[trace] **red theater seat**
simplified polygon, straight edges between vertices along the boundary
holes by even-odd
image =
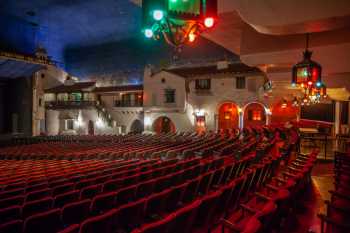
[[[93,198],[91,206],[91,212],[95,215],[101,214],[109,210],[110,210],[116,206],[116,202],[117,192],[108,192],[110,193],[105,193],[99,194]]]
[[[80,197],[81,201],[83,199],[92,198],[98,194],[102,192],[102,185],[90,185],[92,186],[88,186],[82,189],[81,188]]]
[[[140,183],[139,184],[137,188],[136,195],[137,198],[143,198],[152,194],[154,190],[154,185],[155,187],[156,180],[154,179],[155,180],[151,180]]]
[[[117,209],[113,209],[103,214],[89,218],[83,222],[81,224],[79,233],[94,233],[98,232],[109,233],[114,233],[114,227],[117,223],[117,217],[118,211]]]
[[[58,232],[59,233],[79,233],[80,226],[77,224],[73,224],[75,225],[72,225]]]
[[[86,199],[84,200],[70,203],[65,205],[61,210],[62,221],[65,227],[73,224],[77,224],[81,222],[87,218],[90,214],[90,209],[91,201],[90,199]]]
[[[147,219],[152,220],[156,220],[160,218],[165,209],[165,204],[171,192],[171,191],[169,188],[168,190],[164,190],[163,192],[153,194],[147,199],[147,203],[145,209],[145,215]]]
[[[54,207],[58,208],[62,207],[67,204],[75,201],[79,200],[79,194],[80,194],[79,190],[74,190],[69,192],[57,195],[54,199]]]
[[[6,208],[0,209],[0,224],[3,224],[12,220],[22,219],[21,218],[21,206],[11,206]]]
[[[60,215],[60,210],[58,209],[54,209],[49,211],[29,216],[24,222],[23,233],[41,233],[56,232],[62,229],[62,227]]]
[[[23,225],[23,221],[21,220],[14,220],[0,225],[0,233],[18,233],[22,232]]]
[[[169,232],[173,233],[177,232],[190,233],[194,224],[195,219],[197,215],[198,209],[202,202],[198,200],[187,206],[176,211],[174,214],[175,215],[174,224],[171,225],[171,228]]]
[[[31,215],[46,211],[53,207],[53,200],[51,197],[47,197],[47,198],[40,199],[35,201],[25,202],[22,207],[22,212],[21,214],[23,219],[24,219]]]

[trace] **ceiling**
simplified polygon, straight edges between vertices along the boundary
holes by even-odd
[[[26,54],[33,54],[36,47],[41,46],[47,49],[49,56],[63,68],[73,75],[83,78],[88,78],[108,73],[114,73],[120,70],[131,72],[138,70],[138,75],[142,75],[142,70],[145,65],[150,63],[155,64],[173,62],[174,53],[172,49],[161,43],[146,42],[141,33],[141,9],[137,1],[121,0],[30,0],[3,0],[0,6],[0,49],[11,50]],[[206,49],[186,48],[187,53],[179,56],[180,62],[210,60],[221,59],[225,57],[237,58],[232,52],[203,38],[199,44]]]
[[[36,47],[40,45],[46,48],[49,55],[70,73],[77,76],[90,78],[100,75],[110,74],[120,70],[126,70],[130,73],[136,72],[140,77],[145,64],[168,64],[174,62],[174,54],[172,49],[161,43],[148,42],[143,39],[141,33],[141,0],[23,0],[2,0],[0,7],[0,49],[5,49],[27,54],[33,54]],[[333,1],[307,0],[218,0],[220,23],[194,46],[186,48],[176,61],[180,62],[214,60],[226,57],[237,60],[236,54],[240,55],[241,60],[249,65],[258,66],[277,73],[289,70],[290,66],[298,61],[305,44],[304,35],[307,31],[312,33],[311,46],[314,51],[314,58],[323,63],[326,74],[350,73],[350,50],[350,0],[338,0],[336,5]],[[338,60],[328,54],[333,54]]]

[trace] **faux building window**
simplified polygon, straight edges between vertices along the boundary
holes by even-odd
[[[165,89],[164,96],[165,94],[165,103],[175,103],[175,90],[173,89]]]
[[[261,121],[263,117],[261,116],[263,115],[261,110],[249,110],[248,113],[248,120],[253,121]]]
[[[236,77],[236,89],[245,89],[246,87],[246,77],[242,76],[240,77]]]
[[[199,79],[195,80],[195,88],[198,90],[209,90],[211,87],[211,80],[209,79]]]
[[[74,120],[70,119],[67,119],[65,122],[65,126],[66,130],[73,130],[74,128]]]

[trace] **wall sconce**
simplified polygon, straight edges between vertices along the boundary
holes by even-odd
[[[197,117],[201,116],[205,116],[205,111],[202,109],[197,109],[194,111],[194,115]]]
[[[145,116],[144,121],[145,126],[149,126],[153,123],[152,122],[150,117],[146,117]]]
[[[226,120],[230,120],[231,118],[231,112],[225,112],[224,115],[224,119]]]
[[[265,108],[266,115],[272,115],[272,112],[270,108]]]
[[[238,106],[237,110],[240,115],[242,113],[242,109],[239,107]]]
[[[82,127],[84,123],[82,118],[82,114],[80,110],[77,118],[75,121],[75,123],[78,127]]]
[[[99,117],[96,122],[96,126],[100,128],[104,127],[104,123],[102,119]]]
[[[281,108],[287,108],[287,101],[284,99],[281,105]]]

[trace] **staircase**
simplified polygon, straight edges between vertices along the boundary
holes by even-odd
[[[106,107],[101,102],[97,101],[95,106],[97,110],[98,114],[102,119],[105,123],[106,122],[109,127],[113,127],[113,123],[114,119],[112,118],[112,114],[111,114],[108,112]]]

